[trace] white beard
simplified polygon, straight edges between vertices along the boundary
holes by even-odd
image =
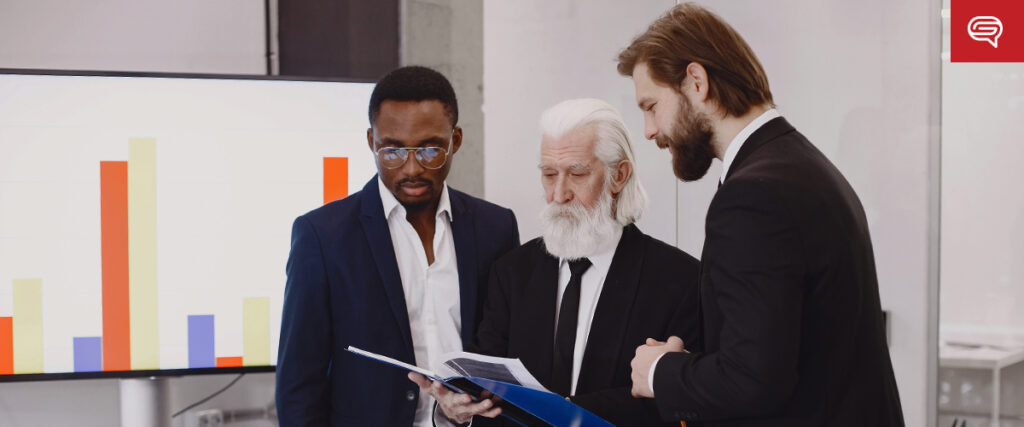
[[[568,204],[548,203],[540,215],[543,228],[543,240],[547,250],[551,255],[568,260],[573,260],[588,257],[614,249],[623,228],[612,216],[612,198],[610,192],[604,190],[597,203],[592,209],[588,209],[578,202],[572,202]]]

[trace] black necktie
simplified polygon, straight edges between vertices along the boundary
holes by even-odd
[[[552,380],[552,391],[565,396],[570,395],[572,378],[574,350],[575,346],[581,289],[581,279],[586,270],[591,266],[591,262],[585,258],[568,262],[571,275],[570,279],[562,297],[555,334],[555,341]]]

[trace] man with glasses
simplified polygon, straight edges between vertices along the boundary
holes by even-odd
[[[462,350],[474,335],[479,320],[491,262],[520,243],[513,212],[447,187],[445,180],[462,142],[455,93],[445,76],[425,67],[402,67],[380,79],[370,98],[367,144],[376,157],[378,173],[361,191],[300,216],[293,225],[277,369],[277,414],[282,426],[332,425],[337,426],[425,426],[446,422],[440,414],[432,420],[433,399],[407,378],[405,372],[346,352],[349,345],[433,370],[443,354]]]

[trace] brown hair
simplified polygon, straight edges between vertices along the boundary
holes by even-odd
[[[684,3],[676,6],[652,23],[644,33],[638,36],[618,56],[618,72],[625,76],[632,76],[635,65],[646,62],[654,81],[673,87],[677,92],[686,74],[686,67],[693,61],[704,67],[709,77],[708,97],[719,103],[732,116],[742,116],[753,106],[773,102],[767,78],[762,66],[750,47],[734,29],[717,15],[694,3]]]

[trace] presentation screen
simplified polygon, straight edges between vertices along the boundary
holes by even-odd
[[[360,189],[376,173],[374,158],[366,143],[367,107],[373,84],[307,81],[0,74],[0,381],[262,371],[272,370],[275,363],[292,223],[297,216]]]

